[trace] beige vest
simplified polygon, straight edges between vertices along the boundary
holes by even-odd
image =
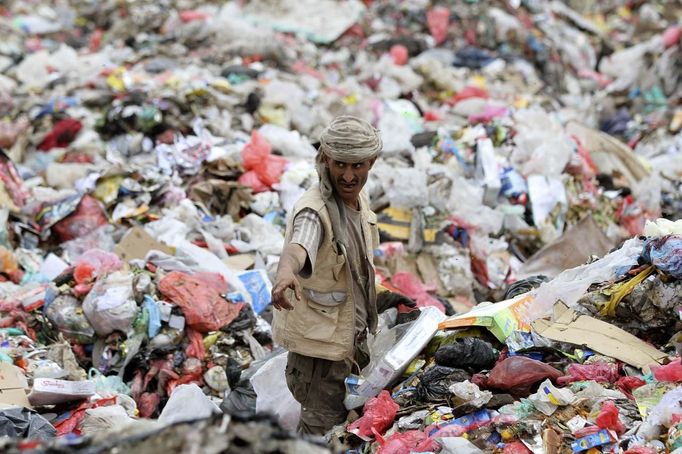
[[[294,310],[273,310],[273,337],[276,342],[288,350],[302,355],[337,361],[352,357],[354,352],[355,322],[355,308],[352,298],[350,277],[347,272],[345,258],[335,242],[331,221],[317,184],[302,196],[296,203],[288,221],[285,238],[287,244],[291,240],[294,217],[305,208],[314,209],[320,217],[324,231],[324,239],[318,251],[313,275],[307,279],[297,276],[303,289],[302,301],[297,301],[292,291],[287,289],[286,296],[294,305]],[[370,210],[366,196],[361,193],[360,208],[367,258],[370,268],[370,292],[375,292],[374,281],[373,250],[379,245],[379,238],[376,215]],[[368,303],[368,326],[371,331],[376,330],[376,306]]]

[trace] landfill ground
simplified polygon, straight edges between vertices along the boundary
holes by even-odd
[[[453,454],[682,453],[682,3],[676,1],[278,0],[207,1],[183,0],[7,0],[0,7],[0,453],[304,453],[403,454],[425,452]],[[273,343],[271,292],[288,215],[297,199],[318,180],[314,163],[323,127],[342,114],[361,116],[380,131],[384,147],[364,188],[378,217],[381,245],[375,252],[376,282],[415,301],[417,309],[398,304],[379,313],[379,330],[369,337],[370,365],[346,379],[348,420],[320,438],[296,433],[300,410],[285,382],[286,351]]]

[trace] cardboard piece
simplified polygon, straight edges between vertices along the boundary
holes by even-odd
[[[570,227],[560,238],[542,248],[528,259],[516,274],[517,279],[521,279],[536,275],[543,275],[553,278],[563,271],[584,264],[591,255],[605,256],[616,244],[604,234],[592,217],[588,216],[574,226]]]
[[[527,293],[511,299],[485,306],[478,306],[463,314],[453,316],[439,324],[439,329],[458,328],[465,328],[477,326],[487,328],[499,340],[504,343],[509,336],[515,331],[530,331],[530,326],[525,322],[526,318],[527,308],[534,299],[533,294]]]
[[[15,366],[4,362],[0,362],[0,404],[12,406],[26,407],[30,408],[30,404],[24,389],[23,381],[18,374],[20,373]]]
[[[667,358],[666,354],[649,345],[635,336],[613,325],[586,315],[580,315],[562,303],[558,303],[554,307],[553,321],[545,319],[536,320],[532,325],[533,329],[540,335],[552,340],[585,346],[603,355],[611,357],[643,370],[647,372],[651,364],[660,363]]]
[[[241,254],[231,255],[224,259],[223,258],[223,263],[233,270],[248,270],[254,266],[256,259],[256,254],[252,253]]]
[[[175,255],[175,248],[169,246],[156,240],[141,227],[134,227],[127,233],[115,247],[115,252],[121,260],[126,261],[137,259],[144,259],[150,250],[157,250],[170,255]]]
[[[30,403],[36,406],[52,405],[67,402],[87,399],[96,393],[95,382],[89,381],[71,381],[43,378],[35,378],[31,393],[27,396]]]

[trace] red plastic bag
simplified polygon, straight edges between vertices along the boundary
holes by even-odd
[[[630,400],[634,400],[634,397],[632,395],[632,391],[642,386],[646,385],[646,382],[638,377],[627,376],[625,377],[621,377],[615,384],[617,388],[627,396]]]
[[[436,7],[427,11],[427,25],[430,33],[434,39],[436,44],[441,44],[447,37],[449,23],[450,11],[447,7]]]
[[[189,327],[186,331],[186,336],[189,342],[185,350],[186,356],[203,360],[205,357],[205,350],[203,342],[203,336],[197,331]]]
[[[662,366],[651,366],[654,376],[657,381],[668,382],[678,382],[682,381],[682,365],[679,358],[666,365]]]
[[[620,378],[619,373],[619,368],[617,364],[607,363],[597,363],[593,364],[573,364],[569,365],[566,376],[563,376],[558,379],[558,384],[562,386],[569,383],[580,381],[592,380],[602,383],[615,383]]]
[[[66,147],[71,143],[82,128],[82,123],[76,119],[66,118],[54,124],[52,131],[46,135],[42,142],[39,144],[38,149],[44,151],[48,151],[57,147],[62,148]]]
[[[612,401],[606,401],[602,406],[601,410],[595,421],[598,427],[615,431],[619,435],[625,432],[625,428],[619,418],[619,410]]]
[[[387,438],[381,445],[376,454],[409,454],[413,452],[437,452],[440,446],[435,440],[429,438],[424,432],[417,430],[411,430],[403,433],[396,433]]]
[[[363,416],[351,424],[347,428],[348,432],[352,433],[366,441],[375,436],[379,436],[391,426],[400,407],[392,399],[388,391],[382,390],[378,396],[370,399],[365,404],[363,410]]]
[[[475,98],[482,98],[487,99],[489,96],[487,90],[474,86],[466,86],[455,94],[452,99],[452,104],[456,104],[461,101],[468,99]]]
[[[57,234],[61,241],[67,241],[84,236],[102,226],[107,224],[108,221],[100,204],[95,198],[89,195],[83,196],[74,212],[62,220],[58,222],[52,227],[53,231]]]
[[[174,271],[165,276],[159,283],[159,291],[167,298],[181,308],[185,316],[188,326],[202,333],[218,330],[223,327],[230,324],[238,315],[243,305],[242,303],[231,303],[225,300],[220,294],[227,292],[227,284],[224,292],[218,291],[211,283],[196,276]]]
[[[258,131],[254,130],[251,136],[251,141],[245,145],[241,152],[243,169],[250,170],[257,168],[261,163],[264,160],[271,154],[272,148],[265,138]]]
[[[484,386],[496,389],[504,390],[517,395],[526,395],[530,394],[530,388],[535,384],[548,378],[554,382],[561,376],[561,372],[550,365],[522,356],[512,356],[498,362],[490,372]]]

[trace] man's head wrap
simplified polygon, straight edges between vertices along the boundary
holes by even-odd
[[[324,155],[335,161],[355,163],[367,160],[376,157],[382,149],[383,144],[379,132],[366,121],[352,116],[339,116],[334,119],[321,134],[319,150],[316,161],[316,168],[320,178],[320,188],[324,199],[330,199],[333,191],[328,171],[323,160]]]

